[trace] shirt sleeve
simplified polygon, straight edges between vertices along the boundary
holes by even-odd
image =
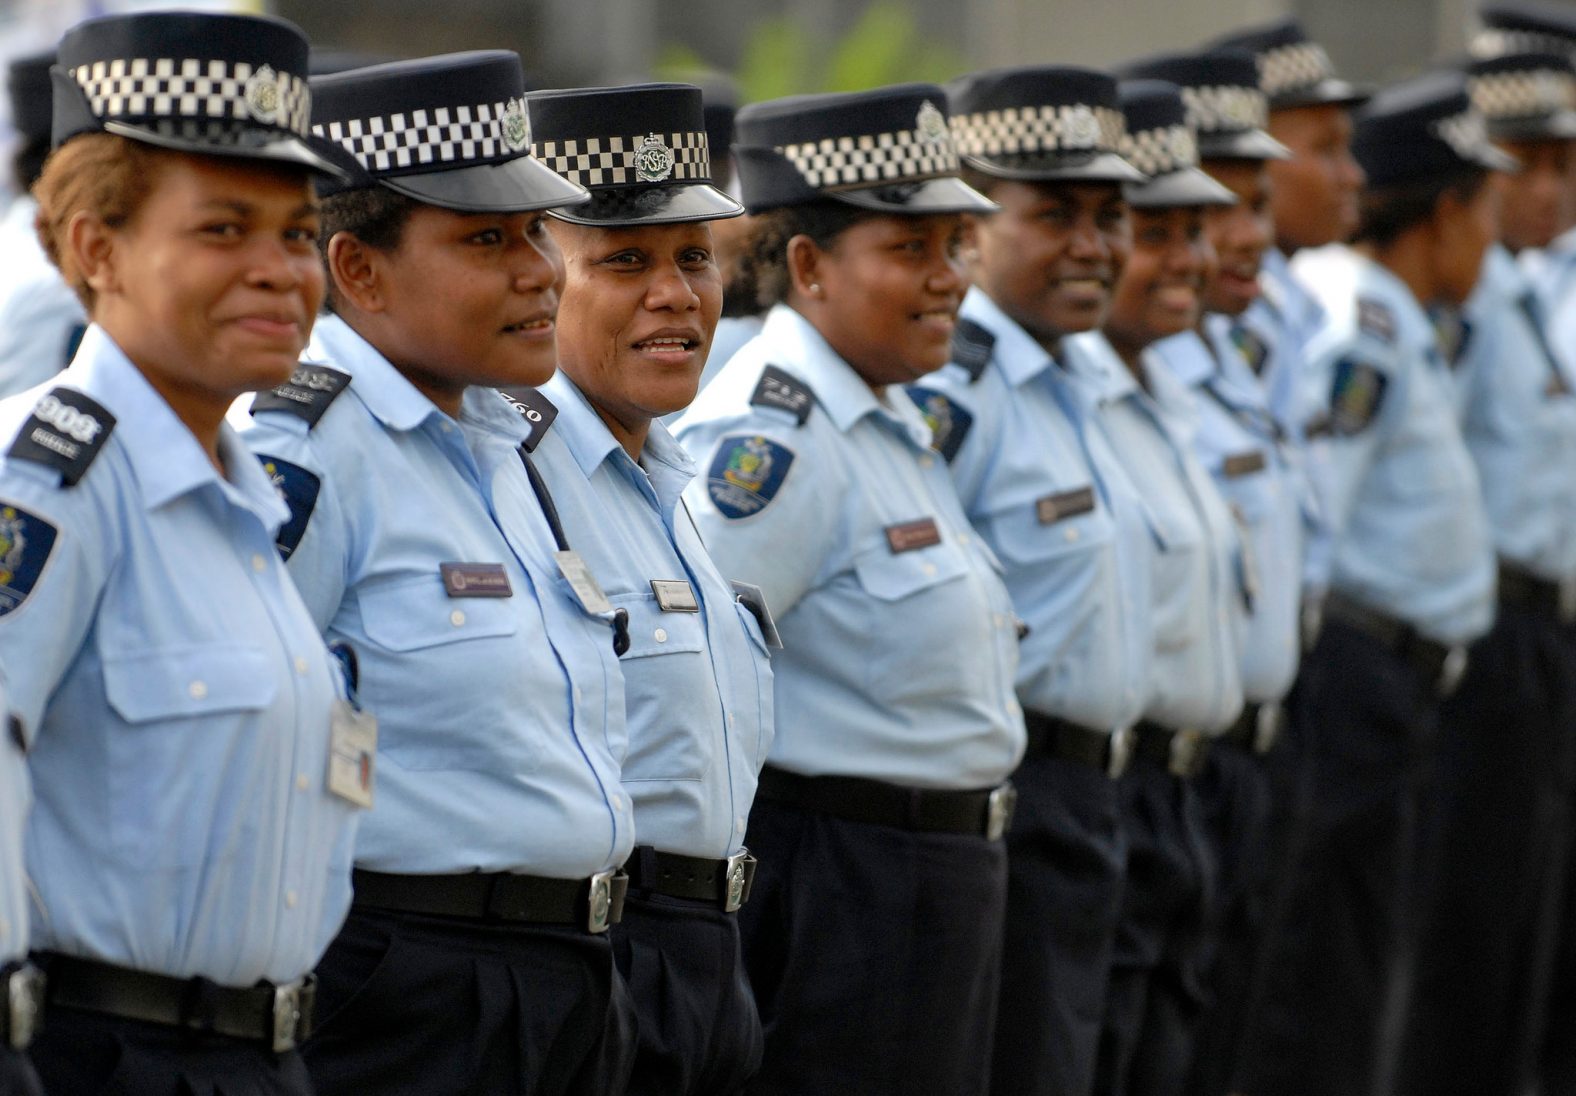
[[[1380,347],[1362,339],[1342,342],[1312,353],[1310,375],[1313,391],[1323,394],[1320,418],[1326,476],[1326,523],[1333,536],[1339,537],[1347,527],[1364,481],[1397,421],[1403,416],[1406,399],[1406,374],[1395,347]]]

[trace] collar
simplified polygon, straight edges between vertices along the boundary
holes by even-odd
[[[1482,283],[1496,293],[1514,299],[1522,296],[1531,291],[1531,282],[1513,255],[1502,244],[1496,243],[1489,248],[1485,255],[1481,276]]]
[[[1150,348],[1149,353],[1153,360],[1183,385],[1191,388],[1202,384],[1219,371],[1219,364],[1211,348],[1196,331],[1188,331],[1159,341]]]
[[[353,379],[351,391],[376,419],[391,431],[406,432],[415,430],[433,416],[444,416],[442,412],[389,362],[377,349],[339,317],[329,315],[318,318],[304,360],[330,365],[350,374]]]
[[[640,465],[636,465],[576,384],[561,370],[539,389],[552,400],[559,412],[554,422],[554,432],[560,435],[584,476],[589,481],[603,464],[611,461],[619,473],[633,478],[637,484],[644,478],[649,481],[664,509],[670,512],[676,507],[679,496],[695,475],[695,466],[685,451],[658,420],[652,419],[642,451]]]
[[[1101,403],[1116,402],[1141,390],[1124,363],[1102,332],[1093,331],[1070,337],[1063,342],[1069,368],[1089,385],[1096,400]]]
[[[796,376],[814,392],[819,407],[839,430],[845,433],[866,416],[881,411],[881,404],[870,387],[845,360],[841,358],[807,319],[786,305],[778,304],[769,312],[758,340],[762,347],[769,347],[766,364],[775,364]]]
[[[960,315],[985,327],[996,337],[992,357],[1012,387],[1021,387],[1056,364],[1053,358],[1024,328],[1005,313],[997,303],[977,287],[970,287],[960,308]]]

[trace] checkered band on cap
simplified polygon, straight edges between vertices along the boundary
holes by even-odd
[[[951,124],[958,151],[962,155],[991,156],[1062,153],[1117,152],[1126,131],[1125,118],[1121,111],[1109,107],[1078,104],[1013,107],[955,116]]]
[[[313,132],[342,146],[368,171],[380,172],[431,164],[493,160],[523,153],[529,143],[528,127],[527,117],[523,104],[516,100],[468,106],[441,106],[366,118],[352,118],[313,126]]]
[[[1483,74],[1470,77],[1468,82],[1473,105],[1490,120],[1538,117],[1576,108],[1576,76],[1556,69],[1543,68]]]
[[[1475,109],[1437,120],[1430,127],[1436,136],[1448,144],[1455,153],[1464,160],[1475,161],[1489,142],[1485,117]]]
[[[1185,125],[1172,125],[1127,132],[1120,143],[1120,155],[1145,175],[1153,177],[1197,166],[1199,158],[1196,142],[1192,131]]]
[[[1334,67],[1323,47],[1314,42],[1298,42],[1266,50],[1257,56],[1262,89],[1270,98],[1316,85],[1335,75]]]
[[[1469,50],[1472,56],[1481,59],[1492,59],[1510,54],[1529,53],[1576,54],[1576,40],[1562,35],[1524,30],[1507,30],[1491,28],[1482,30],[1470,41]]]
[[[82,89],[94,114],[102,119],[135,121],[149,118],[205,120],[233,120],[259,123],[289,130],[302,137],[307,135],[312,99],[305,79],[292,73],[276,72],[271,66],[209,59],[134,58],[94,61],[69,71]]]
[[[710,180],[708,135],[703,131],[673,133],[559,139],[539,142],[532,149],[536,158],[560,175],[587,188],[685,182],[706,182]]]
[[[1268,121],[1268,98],[1260,89],[1231,85],[1217,86],[1183,87],[1182,92],[1188,124],[1202,133],[1231,133],[1263,128]]]
[[[906,182],[956,174],[959,168],[957,150],[943,123],[938,131],[917,129],[873,134],[848,135],[777,147],[777,151],[785,157],[811,186],[818,189]]]

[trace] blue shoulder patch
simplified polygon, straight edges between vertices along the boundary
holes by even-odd
[[[8,503],[0,503],[0,618],[21,607],[35,586],[51,554],[57,538],[56,527],[43,519]]]
[[[1330,432],[1338,436],[1350,436],[1358,433],[1369,425],[1379,412],[1388,383],[1388,377],[1374,366],[1353,359],[1345,358],[1338,362],[1335,369],[1330,401],[1329,422]]]
[[[973,415],[941,392],[919,385],[911,385],[906,388],[906,392],[921,412],[932,432],[932,448],[950,463],[958,452],[972,425]]]
[[[304,536],[319,494],[321,481],[317,475],[297,465],[260,452],[258,458],[273,485],[290,509],[290,518],[280,529],[276,537],[276,546],[283,560],[288,560]]]
[[[732,435],[722,438],[714,452],[713,460],[707,474],[707,491],[713,503],[724,517],[731,519],[747,518],[761,512],[772,501],[782,484],[795,457],[793,451],[773,440],[759,435]]]

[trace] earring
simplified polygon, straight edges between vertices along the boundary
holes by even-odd
[[[808,287],[811,295],[817,298],[821,297],[822,293],[822,288],[819,283],[813,283]]]

